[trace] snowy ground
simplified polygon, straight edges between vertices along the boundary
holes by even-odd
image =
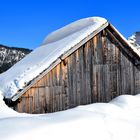
[[[33,139],[36,140],[41,139],[56,140],[107,140],[140,140],[140,95],[133,96],[127,95],[120,96],[116,98],[109,103],[99,103],[88,105],[82,106],[62,112],[39,115],[35,115],[21,114],[14,111],[7,107],[4,103],[0,94],[0,140],[29,140]]]

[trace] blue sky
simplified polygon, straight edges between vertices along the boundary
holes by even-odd
[[[57,0],[0,0],[0,44],[4,44],[9,46],[22,47],[33,49],[39,46],[47,34],[74,21],[82,18],[94,16],[100,16],[105,18],[109,20],[126,38],[136,31],[140,31],[140,0],[134,0],[133,1],[127,0],[118,0],[116,1],[110,0]]]

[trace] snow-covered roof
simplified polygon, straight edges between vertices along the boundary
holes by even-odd
[[[89,17],[91,18],[87,18],[79,20],[68,25],[52,33],[46,37],[41,46],[37,48],[32,52],[12,67],[9,70],[2,74],[0,74],[0,90],[6,98],[10,98],[14,96],[18,91],[22,89],[31,81],[39,75],[45,70],[51,66],[59,57],[63,55],[76,45],[83,40],[88,36],[89,36],[94,32],[96,31],[104,25],[108,23],[106,19],[99,17]]]

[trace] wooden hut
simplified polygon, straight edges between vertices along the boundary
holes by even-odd
[[[138,51],[131,45],[127,41],[108,21],[102,25],[95,30],[93,30],[91,34],[86,36],[83,40],[80,40],[78,44],[76,44],[62,55],[40,74],[33,79],[25,85],[23,89],[19,90],[10,100],[14,101],[13,107],[16,111],[20,112],[35,113],[39,113],[54,112],[64,110],[75,107],[79,105],[83,105],[98,102],[108,102],[113,98],[122,94],[131,94],[131,95],[139,93],[140,89],[140,73],[139,69],[140,61],[140,56]]]

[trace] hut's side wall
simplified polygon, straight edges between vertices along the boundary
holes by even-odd
[[[113,98],[119,95],[124,94],[137,94],[140,90],[140,73],[139,71],[128,58],[128,56],[122,51],[120,46],[114,42],[109,35],[105,36],[101,32],[89,41],[68,57],[62,62],[58,65],[39,81],[22,96],[15,109],[20,112],[34,113],[38,113],[53,112],[63,110],[74,107],[81,104],[87,104],[97,102],[108,102]]]

